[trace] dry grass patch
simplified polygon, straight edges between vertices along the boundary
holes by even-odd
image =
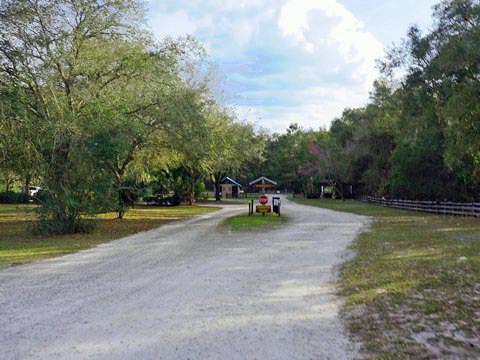
[[[110,213],[101,215],[97,217],[98,225],[94,232],[89,234],[60,235],[54,236],[49,235],[39,236],[32,235],[28,230],[35,219],[35,215],[32,211],[34,206],[0,205],[0,268],[32,261],[68,254],[143,231],[153,229],[171,221],[191,218],[196,215],[215,211],[217,208],[197,206],[186,206],[158,208],[141,206],[132,209],[126,213],[125,219],[121,220],[115,219],[116,214]]]

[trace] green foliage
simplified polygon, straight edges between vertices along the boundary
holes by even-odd
[[[312,182],[308,173],[304,171],[305,164],[309,155],[307,145],[309,138],[313,135],[314,131],[307,131],[301,128],[296,124],[291,124],[287,130],[287,134],[274,134],[269,140],[266,147],[266,156],[267,160],[254,175],[257,176],[267,176],[278,183],[279,188],[284,189],[290,189],[299,192],[303,192],[312,191]]]
[[[480,49],[480,4],[472,0],[442,1],[435,9],[435,27],[425,35],[415,27],[410,29],[402,46],[392,50],[381,64],[383,77],[375,83],[369,105],[359,109],[348,109],[332,123],[330,130],[306,130],[293,123],[284,134],[268,136],[257,132],[251,124],[241,122],[232,110],[218,103],[212,96],[210,74],[204,75],[205,53],[193,38],[184,38],[156,43],[142,25],[144,9],[141,0],[124,1],[10,0],[0,4],[0,168],[7,191],[16,182],[26,189],[32,182],[46,190],[39,200],[42,221],[56,223],[55,228],[81,231],[81,218],[112,210],[122,219],[129,204],[143,196],[176,196],[192,204],[202,189],[198,187],[206,181],[218,188],[219,181],[227,175],[244,183],[257,176],[264,175],[278,182],[280,187],[315,196],[321,192],[320,182],[328,184],[343,198],[351,184],[357,193],[408,198],[474,200],[480,197],[480,71],[478,64]]]
[[[220,181],[227,176],[240,178],[241,176],[249,173],[251,168],[265,160],[264,153],[266,142],[261,134],[257,135],[254,128],[251,124],[239,122],[236,117],[236,115],[227,109],[214,108],[209,114],[209,120],[212,125],[209,135],[213,143],[210,159],[210,181],[212,181],[215,187],[216,198],[219,199],[219,189]]]
[[[401,47],[394,48],[381,64],[383,78],[375,82],[370,103],[362,109],[346,109],[341,117],[334,120],[329,132],[323,130],[308,133],[293,126],[287,130],[287,134],[274,139],[268,148],[273,160],[269,173],[280,178],[287,175],[303,183],[303,188],[308,188],[308,183],[323,178],[341,195],[345,184],[352,184],[357,193],[416,199],[470,201],[480,199],[480,105],[480,69],[478,65],[480,50],[480,3],[470,0],[451,0],[442,2],[435,7],[435,26],[431,32],[423,35],[417,27],[412,27]],[[298,133],[306,142],[299,141],[300,150],[286,140]],[[300,186],[290,183],[288,187],[298,190]],[[304,174],[295,171],[303,166]],[[302,153],[307,148],[310,156]],[[310,179],[302,175],[315,176]],[[316,193],[313,188],[308,193]]]
[[[480,30],[478,25],[480,18],[480,5],[477,1],[463,0],[441,2],[435,9],[436,26],[430,34],[423,35],[414,27],[409,31],[406,49],[390,55],[389,67],[404,66],[407,74],[398,95],[402,103],[398,124],[399,129],[398,140],[399,147],[391,164],[399,164],[394,171],[392,182],[393,190],[406,196],[414,197],[467,200],[478,199],[480,189],[478,159],[480,152],[478,139],[480,132],[478,125],[480,110],[478,103],[480,91],[478,60],[480,49]],[[408,172],[413,175],[410,185],[406,184],[406,179],[400,179]]]
[[[307,199],[317,199],[321,198],[321,193],[317,192],[309,192],[305,195]]]
[[[204,52],[194,40],[189,37],[155,43],[152,35],[145,31],[143,2],[135,0],[119,1],[88,0],[77,2],[62,0],[26,1],[3,1],[0,6],[0,166],[8,188],[14,178],[21,179],[27,189],[33,178],[45,189],[43,198],[38,198],[40,219],[39,228],[52,233],[88,231],[82,219],[102,212],[116,210],[120,219],[124,216],[127,206],[144,194],[139,184],[151,182],[161,170],[183,168],[184,172],[171,182],[165,192],[173,192],[182,197],[187,193],[182,187],[188,184],[190,202],[194,201],[196,193],[202,190],[201,184],[212,172],[220,142],[225,142],[229,133],[220,133],[217,129],[241,127],[234,115],[223,109],[209,95],[207,80],[197,80],[195,74],[204,59]],[[253,129],[245,124],[243,134],[248,143],[255,135]],[[240,153],[240,140],[230,148]],[[239,169],[244,162],[238,161],[234,168]],[[233,163],[231,153],[228,158]]]
[[[92,220],[73,219],[67,215],[67,218],[56,218],[52,219],[48,217],[40,218],[31,228],[31,232],[35,235],[53,235],[66,234],[87,233],[91,233],[95,228],[97,223]]]
[[[128,79],[136,75],[139,57],[145,57],[147,44],[142,40],[143,34],[137,24],[137,15],[141,13],[141,4],[135,1],[109,1],[107,5],[102,2],[88,1],[76,3],[61,0],[33,2],[25,1],[5,1],[0,8],[0,23],[1,60],[0,71],[3,94],[20,94],[14,101],[2,97],[2,126],[10,131],[11,138],[20,144],[25,143],[32,146],[6,146],[9,152],[3,165],[20,174],[20,169],[26,169],[28,177],[38,173],[47,192],[46,201],[41,202],[41,221],[38,225],[49,232],[72,232],[88,230],[82,223],[81,217],[106,209],[112,197],[108,171],[101,159],[97,160],[91,144],[99,124],[108,124],[126,111],[123,107],[114,112],[110,110],[118,104],[119,96],[110,93],[111,88],[121,89]]]
[[[21,204],[28,203],[30,199],[29,195],[26,193],[20,193],[11,191],[7,191],[5,192],[1,192],[0,195],[0,204]]]

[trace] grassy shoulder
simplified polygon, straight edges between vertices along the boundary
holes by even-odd
[[[447,217],[381,207],[351,200],[345,201],[295,199],[298,203],[374,217],[369,232],[362,233],[353,244],[357,256],[342,266],[340,279],[341,293],[347,300],[344,309],[345,318],[352,333],[361,339],[367,356],[386,358],[476,358],[480,352],[480,220],[473,218]]]
[[[0,268],[4,267],[67,254],[90,248],[94,246],[140,232],[153,229],[171,221],[191,218],[196,215],[215,211],[217,208],[198,206],[185,206],[160,208],[141,206],[136,207],[127,212],[123,220],[115,219],[115,214],[109,213],[98,216],[98,225],[94,232],[89,234],[82,234],[51,236],[34,236],[28,230],[36,217],[31,211],[33,206],[5,205],[0,205]]]
[[[235,216],[224,220],[220,225],[224,227],[234,231],[252,231],[268,229],[275,228],[283,224],[289,220],[283,216],[279,216],[272,214],[267,214],[263,216],[259,214],[254,214],[250,216],[242,214],[242,215]]]

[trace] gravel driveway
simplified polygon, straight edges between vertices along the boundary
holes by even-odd
[[[273,231],[250,233],[231,233],[216,226],[222,219],[247,210],[246,206],[233,205],[189,221],[169,224],[158,229],[135,235],[71,255],[0,271],[0,359],[339,359],[355,357],[355,352],[338,318],[339,299],[334,295],[335,268],[347,255],[346,248],[366,222],[366,218],[296,204],[283,200],[283,214],[291,219],[286,225]]]

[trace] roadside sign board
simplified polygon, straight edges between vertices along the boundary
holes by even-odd
[[[268,197],[264,195],[260,196],[259,200],[260,204],[265,205],[268,203]]]
[[[256,212],[259,213],[271,213],[271,206],[265,205],[257,205],[256,208]]]

